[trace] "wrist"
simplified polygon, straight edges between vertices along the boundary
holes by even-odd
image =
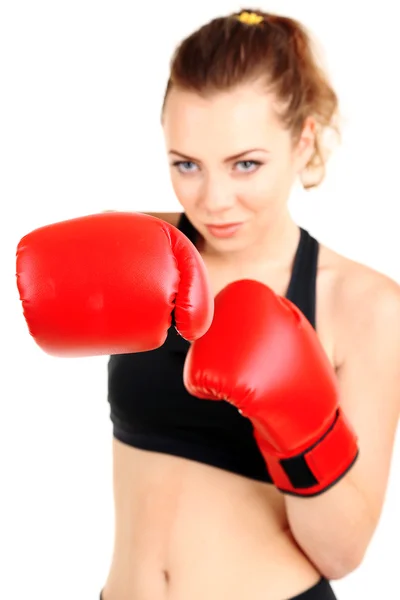
[[[327,430],[315,441],[308,447],[300,452],[296,451],[286,452],[277,450],[264,440],[259,432],[255,428],[255,436],[261,452],[267,464],[272,479],[276,487],[282,492],[299,496],[314,496],[322,493],[340,481],[351,468],[357,459],[359,451],[356,434],[340,408],[338,408],[333,421]]]

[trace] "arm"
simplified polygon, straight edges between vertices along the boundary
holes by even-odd
[[[363,291],[359,300],[348,305],[348,313],[343,320],[346,331],[342,341],[343,355],[337,374],[341,393],[341,405],[357,434],[360,450],[359,458],[346,476],[329,490],[311,499],[284,495],[289,523],[296,541],[322,574],[331,579],[341,578],[359,566],[380,518],[387,486],[395,435],[400,411],[400,287],[391,280],[379,277],[367,294]]]

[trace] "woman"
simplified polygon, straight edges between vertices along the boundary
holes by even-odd
[[[287,205],[291,190],[298,177],[308,189],[322,182],[326,158],[325,133],[336,129],[337,98],[315,58],[306,30],[295,20],[256,11],[245,11],[209,22],[181,43],[173,59],[162,114],[162,119],[174,190],[184,213],[156,215],[179,229],[197,248],[203,260],[214,296],[236,280],[253,279],[294,303],[315,330],[340,390],[340,408],[357,435],[358,456],[341,477],[319,494],[308,497],[283,493],[273,482],[247,417],[227,402],[209,402],[188,393],[182,377],[190,344],[171,327],[165,345],[147,352],[112,354],[109,364],[109,399],[114,429],[115,544],[111,567],[102,592],[102,600],[244,600],[326,600],[335,598],[328,580],[342,578],[360,565],[377,524],[383,505],[399,411],[400,289],[394,281],[321,245],[291,219]],[[97,311],[104,301],[101,293],[89,296]],[[74,312],[66,300],[62,323]],[[66,247],[56,229],[58,253]],[[69,345],[75,333],[64,326]],[[70,246],[75,253],[76,230]],[[53,256],[46,245],[44,257]],[[84,318],[77,325],[82,330]]]
[[[394,281],[318,243],[292,220],[286,205],[293,185],[298,176],[307,188],[322,182],[325,162],[324,134],[336,128],[337,98],[315,58],[308,35],[298,21],[257,11],[245,11],[209,22],[182,42],[173,57],[162,117],[173,187],[185,213],[156,215],[181,229],[195,243],[207,268],[215,295],[232,281],[248,277],[266,284],[276,293],[294,301],[314,327],[339,381],[342,407],[357,434],[360,451],[357,461],[343,479],[323,494],[306,499],[283,494],[271,484],[244,418],[225,406],[203,401],[204,414],[180,382],[188,345],[171,331],[165,346],[153,352],[110,357],[109,399],[116,432],[113,445],[116,523],[115,547],[111,568],[102,595],[103,600],[254,599],[267,600],[335,598],[328,581],[344,577],[360,565],[378,521],[384,499],[399,408],[400,290]],[[151,426],[158,410],[164,415],[166,441],[162,443]],[[134,408],[141,391],[150,398],[145,414]],[[136,419],[143,428],[140,433],[129,432]],[[124,401],[134,404],[124,422]],[[156,394],[157,382],[143,375],[153,371],[161,392]],[[231,456],[231,464],[218,453],[221,449]],[[239,445],[243,462],[236,457]]]

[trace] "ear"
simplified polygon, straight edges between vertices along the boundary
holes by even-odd
[[[298,173],[302,172],[310,160],[315,150],[316,128],[316,123],[314,118],[310,117],[306,119],[306,120],[295,150],[297,167],[296,169]]]

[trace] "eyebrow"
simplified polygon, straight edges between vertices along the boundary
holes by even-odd
[[[252,148],[254,149],[249,149],[228,157],[224,159],[224,162],[228,162],[239,158],[249,153],[258,151],[259,152],[268,153],[269,155],[270,151],[262,148]],[[193,162],[201,162],[200,159],[186,155],[176,150],[173,149],[169,150],[169,154],[173,154],[178,155],[188,161]]]

